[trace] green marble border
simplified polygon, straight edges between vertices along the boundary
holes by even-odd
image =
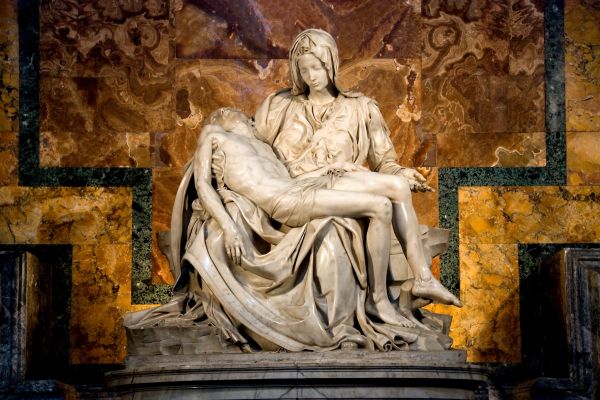
[[[19,185],[38,187],[42,186],[51,187],[67,186],[74,187],[90,186],[95,187],[129,187],[133,189],[132,202],[132,238],[133,254],[132,277],[132,303],[137,304],[145,304],[166,302],[170,296],[170,285],[151,285],[152,260],[151,255],[152,231],[152,170],[145,168],[54,168],[40,167],[40,101],[39,97],[40,81],[39,67],[40,55],[39,8],[37,0],[19,0],[18,5],[19,39],[19,72],[20,76],[19,99]]]
[[[439,226],[450,230],[450,246],[448,252],[442,257],[441,268],[441,282],[457,295],[460,291],[458,221],[459,214],[458,205],[458,188],[462,186],[552,186],[565,185],[567,176],[566,155],[566,127],[564,57],[564,6],[562,0],[546,0],[544,4],[544,51],[545,73],[545,111],[546,151],[546,167],[499,168],[439,168]]]
[[[39,90],[39,9],[37,0],[19,0],[19,48],[20,92],[19,118],[20,122],[19,143],[19,184],[23,186],[124,186],[133,188],[132,212],[133,216],[133,231],[132,300],[134,304],[143,304],[165,302],[171,293],[168,285],[151,285],[152,199],[152,169],[139,168],[40,168],[39,147],[39,116],[40,111]],[[545,39],[544,43],[545,65],[545,100],[547,163],[545,167],[518,168],[439,168],[439,225],[451,230],[450,249],[442,259],[441,281],[455,293],[459,292],[458,227],[458,187],[463,186],[529,186],[564,185],[566,181],[566,150],[564,64],[564,10],[562,0],[545,0],[544,11]]]

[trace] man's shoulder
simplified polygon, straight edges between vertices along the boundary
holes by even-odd
[[[210,139],[218,138],[219,139],[225,137],[223,128],[218,125],[205,125],[202,129],[200,136],[200,140],[203,141]]]

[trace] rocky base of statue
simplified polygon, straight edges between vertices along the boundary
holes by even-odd
[[[123,399],[235,399],[258,398],[265,399],[278,398],[409,398],[448,399],[485,398],[485,387],[488,381],[487,369],[466,363],[465,352],[452,350],[435,352],[398,352],[376,353],[361,351],[349,351],[286,353],[265,352],[254,354],[208,354],[192,356],[130,356],[127,361],[127,368],[109,373],[106,378],[110,388],[119,392]]]
[[[190,355],[212,353],[250,353],[264,351],[286,352],[286,350],[269,341],[245,327],[240,327],[242,333],[246,339],[244,343],[234,342],[231,337],[226,337],[223,330],[215,326],[203,313],[201,304],[193,308],[185,314],[174,314],[169,311],[174,308],[179,308],[187,299],[186,294],[174,295],[170,302],[155,309],[149,310],[149,315],[155,315],[154,319],[145,319],[143,323],[136,323],[134,318],[140,314],[130,313],[125,316],[125,326],[128,342],[128,356],[174,355]],[[393,350],[414,351],[439,351],[451,349],[452,339],[448,336],[452,319],[449,315],[433,313],[422,309],[416,311],[417,321],[421,327],[420,332],[412,342],[394,346],[388,344],[385,348],[389,351]],[[352,349],[375,350],[366,344],[359,346],[360,340],[341,342],[337,349]],[[167,315],[163,316],[157,310],[165,309]]]

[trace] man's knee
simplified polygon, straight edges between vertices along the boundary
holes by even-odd
[[[392,199],[398,202],[404,202],[411,201],[412,197],[412,194],[410,189],[410,185],[407,179],[403,177],[399,176],[394,176],[390,188],[393,193]]]
[[[382,220],[390,220],[392,215],[392,206],[391,202],[388,198],[381,196],[375,196],[372,202],[372,207],[373,217]]]

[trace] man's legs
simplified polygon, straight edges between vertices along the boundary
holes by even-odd
[[[365,217],[370,219],[366,235],[366,245],[369,293],[366,307],[369,312],[376,315],[384,322],[405,327],[412,327],[416,325],[409,321],[398,312],[390,302],[387,292],[387,273],[390,249],[390,235],[389,226],[392,216],[392,204],[386,197],[373,194],[321,189],[316,191],[312,213],[314,218],[319,218],[335,216],[353,218],[361,218]]]
[[[408,182],[403,177],[369,172],[348,172],[334,182],[333,189],[376,194],[389,198],[392,203],[393,209],[392,225],[395,233],[403,249],[408,262],[415,277],[415,283],[412,291],[415,296],[427,298],[440,303],[461,306],[461,302],[432,276],[429,265],[425,258],[422,241],[420,237],[419,226],[412,202],[412,196]]]

